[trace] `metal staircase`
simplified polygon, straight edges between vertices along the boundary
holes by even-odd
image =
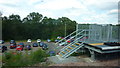
[[[84,46],[83,42],[81,43],[78,42],[79,40],[85,36],[87,35],[84,35],[87,33],[83,30],[78,33],[75,33],[77,34],[71,37],[76,39],[75,40],[67,45],[63,48],[61,49],[58,55],[63,58],[67,58],[69,56],[73,53],[76,52],[76,51]],[[59,43],[67,38],[68,36],[72,35],[77,31],[74,31],[74,32],[67,36],[63,39],[58,42]],[[77,38],[78,35],[80,35],[82,36],[79,37]],[[81,35],[82,34],[80,33],[85,33],[83,34]],[[67,42],[67,41],[66,40],[66,42]],[[58,45],[58,47],[59,47],[59,46]]]

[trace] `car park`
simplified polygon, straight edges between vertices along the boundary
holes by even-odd
[[[16,44],[10,44],[10,49],[13,49],[17,47]]]
[[[16,44],[15,40],[10,40],[10,49],[16,48]]]
[[[0,44],[4,44],[4,40],[0,40]]]
[[[19,43],[18,46],[23,46],[24,48],[24,43]]]
[[[37,39],[37,43],[40,43],[42,41],[39,39]]]
[[[47,42],[51,42],[51,40],[49,39],[47,39]]]
[[[31,39],[28,39],[27,42],[30,43],[32,42]]]
[[[55,56],[55,51],[49,51],[49,55],[51,56]]]
[[[7,49],[7,47],[5,46],[1,46],[2,48],[2,53],[6,51]]]
[[[18,51],[22,51],[23,50],[23,46],[17,46],[16,49]]]
[[[33,47],[38,47],[38,44],[37,43],[33,43]]]
[[[39,43],[40,48],[41,47],[46,43],[41,42],[42,43]]]
[[[45,43],[42,47],[43,50],[47,50],[48,49],[48,45],[46,44]]]
[[[15,44],[16,46],[16,44],[15,40],[10,40],[10,44]]]
[[[23,48],[26,50],[31,50],[31,46],[29,45],[27,45]]]

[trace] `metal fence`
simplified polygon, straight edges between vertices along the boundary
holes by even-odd
[[[76,29],[82,30],[86,30],[86,35],[87,35],[89,40],[95,40],[105,42],[105,41],[108,42],[118,42],[119,38],[118,40],[119,34],[119,29],[118,31],[119,27],[119,26],[108,24],[101,25],[95,24],[78,24]],[[77,34],[79,32],[78,30]]]

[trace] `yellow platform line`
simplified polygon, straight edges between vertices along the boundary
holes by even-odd
[[[71,52],[69,50],[65,49],[66,51]]]
[[[88,45],[95,45],[93,46],[98,45],[104,45],[104,43],[95,43],[91,44]]]
[[[67,48],[71,49],[73,48],[69,47]]]
[[[77,46],[73,45],[71,45],[75,47]]]
[[[65,53],[65,52],[62,51],[62,53],[66,54]]]
[[[78,43],[76,43],[76,45],[81,45]]]

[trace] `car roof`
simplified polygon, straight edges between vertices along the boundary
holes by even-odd
[[[49,46],[46,44],[42,45],[45,46]]]
[[[20,45],[25,43],[19,43]]]
[[[32,44],[36,44],[38,43],[34,43]]]

